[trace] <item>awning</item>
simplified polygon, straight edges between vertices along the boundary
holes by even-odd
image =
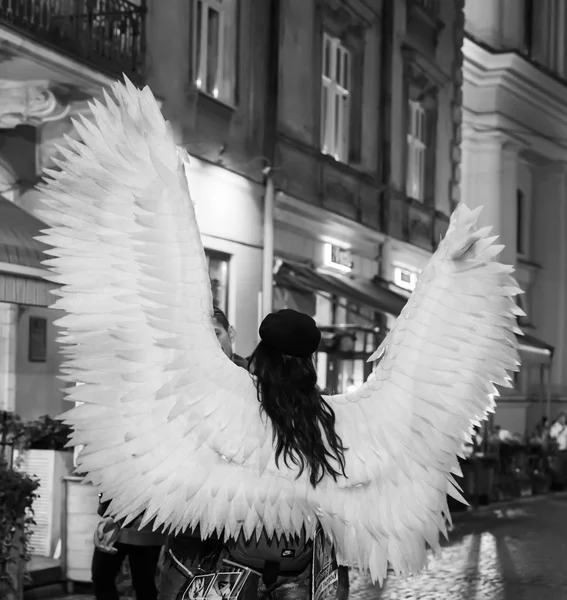
[[[0,302],[3,302],[28,306],[48,307],[54,303],[57,298],[50,292],[58,286],[51,282],[41,279],[0,272]]]
[[[315,291],[324,292],[346,298],[353,302],[367,306],[377,311],[387,313],[394,316],[398,316],[406,302],[406,298],[377,283],[353,279],[339,274],[322,273],[307,266],[285,261],[281,265],[274,277],[276,285],[302,291]]]
[[[5,198],[0,195],[0,302],[47,307],[57,299],[49,292],[57,286],[42,278],[41,271],[47,272],[41,261],[49,257],[43,253],[47,246],[34,239],[46,225],[41,221]]]
[[[40,262],[48,257],[43,254],[46,246],[34,239],[46,226],[43,222],[0,195],[0,263],[5,263],[27,267],[45,269]]]
[[[525,334],[522,336],[518,336],[520,354],[523,361],[530,364],[550,364],[553,356],[554,347],[529,334]]]

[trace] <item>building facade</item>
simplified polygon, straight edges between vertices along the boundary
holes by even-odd
[[[262,209],[265,189],[263,172],[267,164],[264,146],[264,116],[266,108],[267,38],[269,3],[256,0],[169,0],[163,3],[155,1],[148,5],[147,81],[154,93],[163,100],[163,113],[172,122],[180,143],[192,157],[188,170],[189,183],[208,258],[215,302],[224,310],[236,330],[235,351],[246,357],[256,345],[261,290],[263,245]]]
[[[0,68],[0,409],[16,410],[24,419],[33,419],[45,414],[58,415],[64,408],[61,382],[57,379],[60,363],[54,322],[59,315],[48,307],[54,300],[42,261],[47,257],[41,244],[34,240],[44,226],[38,213],[39,205],[35,187],[44,167],[55,167],[56,147],[72,129],[71,119],[88,113],[87,102],[124,72],[139,84],[143,81],[145,35],[145,9],[140,1],[106,0],[99,2],[82,0],[72,3],[47,3],[28,0],[14,0],[0,3],[0,46],[2,57]]]
[[[0,365],[4,405],[29,418],[63,409],[58,383],[38,389],[41,376],[53,382],[59,366],[48,284],[41,262],[43,248],[31,239],[42,227],[35,185],[44,166],[54,166],[56,147],[71,130],[71,116],[88,113],[86,102],[124,72],[137,84],[149,84],[191,160],[187,173],[208,258],[214,298],[237,329],[236,352],[248,356],[257,341],[257,326],[265,313],[288,305],[312,314],[325,333],[318,364],[322,387],[336,392],[360,383],[370,371],[366,361],[402,309],[417,276],[446,229],[448,217],[458,199],[460,150],[463,14],[462,1],[414,0],[387,2],[380,0],[158,0],[80,0],[79,20],[64,13],[63,4],[49,4],[51,12],[28,0],[19,0],[0,10],[1,44],[9,59],[0,63],[0,176],[4,178],[2,205],[19,224],[15,242],[6,227],[0,236],[5,248],[0,270],[6,282],[0,300],[3,353],[17,347]],[[32,337],[54,357],[38,363],[28,360]]]
[[[272,136],[276,192],[274,216],[274,308],[293,307],[313,314],[324,333],[318,364],[320,385],[329,391],[342,391],[363,382],[372,367],[365,362],[402,309],[419,273],[447,228],[448,217],[458,199],[460,149],[463,16],[462,2],[409,1],[391,2],[288,0],[281,2],[271,29],[279,44],[274,52],[279,66]]]
[[[72,118],[89,116],[88,101],[102,97],[102,91],[124,74],[138,85],[149,84],[172,123],[179,142],[191,155],[188,178],[206,248],[215,302],[226,312],[238,331],[236,350],[246,356],[256,343],[262,263],[262,226],[263,170],[265,166],[263,132],[265,61],[259,49],[267,44],[265,36],[253,41],[235,31],[260,31],[267,14],[261,2],[198,0],[81,0],[71,3],[42,3],[28,0],[0,3],[0,43],[3,53],[0,75],[0,407],[18,412],[25,420],[64,411],[62,383],[56,379],[60,366],[55,321],[59,315],[48,307],[54,300],[43,263],[45,248],[33,239],[42,229],[40,197],[35,189],[44,168],[56,168],[57,146],[65,144],[65,135],[73,135]]]
[[[484,205],[483,219],[494,226],[504,245],[503,260],[516,266],[517,278],[524,291],[520,301],[527,316],[519,321],[525,335],[520,342],[523,365],[512,390],[501,399],[494,421],[504,428],[517,432],[531,431],[542,414],[554,418],[567,397],[566,360],[567,325],[566,321],[567,267],[566,231],[567,221],[565,156],[567,147],[567,107],[565,101],[567,89],[567,15],[565,3],[559,0],[466,0],[466,37],[464,47],[463,199],[471,206]]]

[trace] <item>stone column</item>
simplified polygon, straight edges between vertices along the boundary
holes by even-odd
[[[513,144],[504,136],[498,133],[488,133],[476,136],[466,136],[463,142],[462,199],[471,208],[484,206],[479,221],[480,226],[493,226],[493,234],[501,236],[499,242],[505,245],[505,249],[499,258],[504,262],[510,264],[516,264],[516,194],[518,183],[518,155],[519,147]]]
[[[554,391],[563,395],[567,394],[567,225],[567,181],[565,165],[557,164],[534,169],[534,182],[532,198],[531,239],[532,243],[530,259],[541,266],[531,292],[530,320],[538,327],[536,334],[555,348],[552,369],[552,380]]]
[[[15,411],[16,384],[17,331],[18,305],[0,302],[0,410]]]

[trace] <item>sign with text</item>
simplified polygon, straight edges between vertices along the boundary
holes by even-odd
[[[324,265],[344,272],[350,272],[353,267],[353,254],[349,249],[328,243],[324,244]]]
[[[415,289],[417,282],[418,276],[418,272],[409,269],[401,266],[396,266],[394,269],[394,282],[397,286],[407,290],[411,292]]]

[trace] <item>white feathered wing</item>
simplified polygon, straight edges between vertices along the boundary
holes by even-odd
[[[116,84],[113,89],[117,100],[91,106],[97,123],[75,124],[84,144],[71,142],[60,167],[42,189],[47,197],[44,217],[51,227],[41,239],[53,247],[49,264],[62,288],[56,306],[69,314],[58,321],[67,359],[64,368],[68,381],[87,384],[70,390],[67,399],[84,403],[63,415],[75,430],[73,444],[84,444],[79,466],[111,501],[110,513],[129,522],[143,513],[146,520],[176,531],[199,525],[204,536],[215,530],[233,536],[267,530],[268,534],[314,533],[318,519],[336,544],[340,563],[369,570],[374,580],[384,580],[388,562],[401,574],[415,573],[425,564],[427,543],[436,548],[447,517],[446,493],[455,493],[451,474],[458,472],[457,458],[472,425],[492,408],[496,385],[508,385],[507,372],[516,368],[515,315],[520,313],[512,298],[519,291],[507,268],[491,259],[499,252],[485,231],[474,232],[477,215],[462,205],[453,215],[447,236],[421,275],[416,291],[374,358],[381,359],[370,380],[354,393],[327,398],[337,413],[337,429],[347,447],[347,479],[325,480],[314,490],[305,475],[275,464],[270,423],[262,418],[252,378],[226,358],[217,342],[211,319],[211,295],[204,253],[185,177],[182,157],[150,91]]]

